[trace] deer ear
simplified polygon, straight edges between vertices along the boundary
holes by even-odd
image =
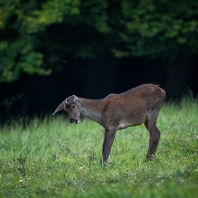
[[[78,97],[74,95],[72,95],[73,99],[74,102],[78,101]]]
[[[56,114],[57,112],[64,109],[64,107],[65,101],[63,101],[56,109],[54,113],[52,115]]]
[[[73,103],[75,103],[78,99],[78,97],[74,95],[73,95],[69,97],[64,101],[68,104]]]

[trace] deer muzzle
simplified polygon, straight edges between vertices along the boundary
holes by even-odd
[[[70,119],[70,123],[74,123],[77,124],[81,121],[77,118],[73,119]]]

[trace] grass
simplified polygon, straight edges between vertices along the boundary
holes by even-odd
[[[151,162],[144,161],[147,152],[149,135],[144,126],[132,127],[117,132],[111,153],[111,162],[107,167],[100,164],[103,135],[103,128],[96,123],[86,119],[81,121],[80,125],[70,125],[67,116],[51,116],[43,119],[35,118],[30,120],[26,119],[16,120],[11,121],[0,128],[0,197],[6,198],[7,197],[47,197],[111,197],[163,197],[197,197],[198,193],[198,103],[196,99],[185,97],[181,102],[176,105],[173,103],[164,104],[159,116],[157,125],[161,132],[161,137],[155,159]]]

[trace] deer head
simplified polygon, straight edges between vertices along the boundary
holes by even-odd
[[[81,105],[78,100],[78,97],[74,95],[71,96],[66,99],[57,107],[55,111],[52,115],[56,114],[57,112],[61,110],[65,110],[69,115],[70,119],[70,123],[73,123],[78,124],[80,122],[81,106]]]

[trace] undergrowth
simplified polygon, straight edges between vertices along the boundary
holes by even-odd
[[[184,97],[180,103],[167,103],[163,105],[159,115],[157,125],[161,132],[161,137],[155,159],[150,162],[145,162],[145,157],[147,152],[149,133],[143,126],[133,127],[118,131],[111,151],[110,162],[107,166],[101,165],[101,150],[103,138],[103,128],[95,123],[84,118],[79,125],[71,125],[66,115],[58,116],[50,116],[43,119],[37,118],[32,119],[24,118],[17,120],[12,120],[0,128],[0,197],[110,197],[197,197],[198,191],[198,104],[197,99]]]

